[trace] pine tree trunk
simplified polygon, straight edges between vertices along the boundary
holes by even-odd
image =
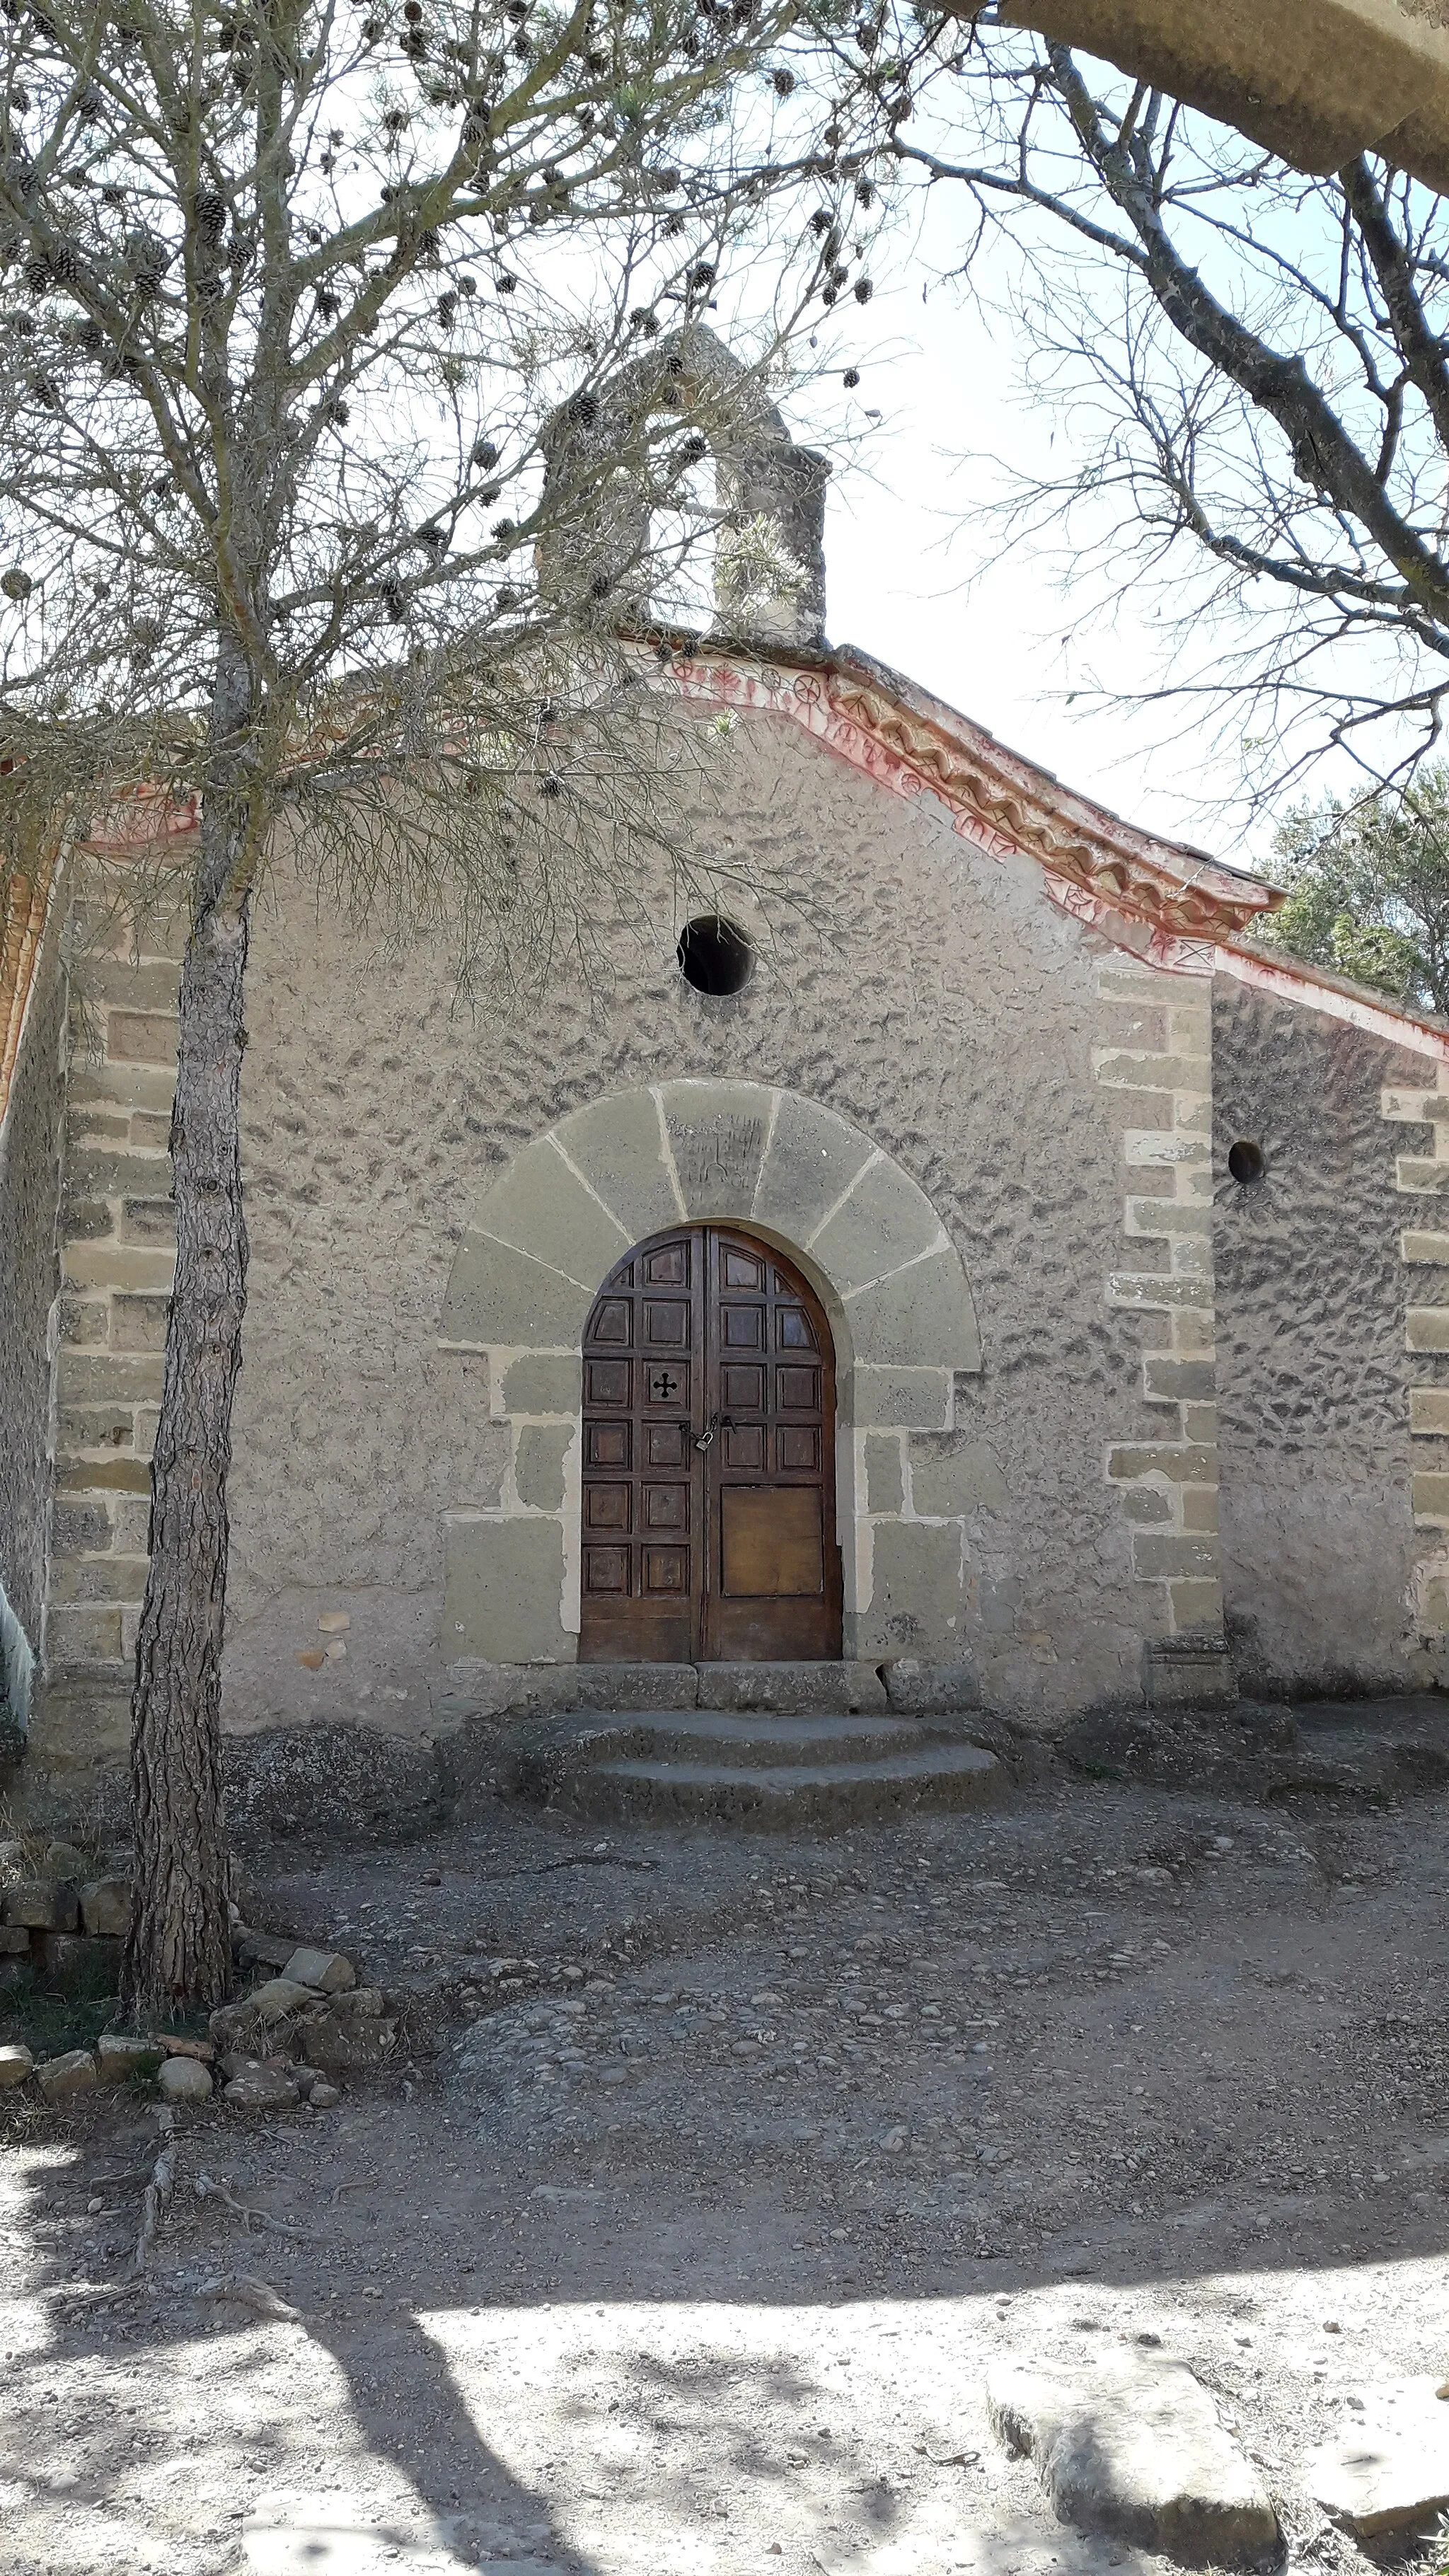
[[[137,1889],[122,1968],[122,1998],[135,2016],[172,2015],[223,2000],[231,1979],[220,1739],[220,1685],[228,1548],[227,1485],[233,1393],[238,1369],[248,1253],[240,1170],[239,1085],[244,1036],[243,991],[248,939],[247,899],[230,884],[240,834],[230,798],[218,797],[212,813],[203,812],[200,898],[181,977],[178,1073],[171,1131],[178,1257],[165,1354],[162,1402],[153,1464],[149,1573],[140,1624],[132,1712],[131,1782]]]

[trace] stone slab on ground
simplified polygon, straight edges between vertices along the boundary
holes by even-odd
[[[118,1980],[122,1946],[118,1938],[94,1937],[78,1932],[35,1931],[31,1937],[31,1957],[45,1978],[63,1990],[95,1979],[102,1970],[113,1984]]]
[[[61,2054],[38,2065],[35,2070],[37,2080],[47,2101],[53,2103],[93,2088],[99,2079],[96,2063],[89,2050],[77,2049]]]
[[[944,1743],[863,1763],[776,1764],[758,1769],[687,1761],[607,1760],[581,1771],[568,1786],[566,1802],[574,1814],[610,1822],[710,1820],[770,1831],[797,1829],[834,1830],[915,1810],[978,1808],[997,1803],[1006,1779],[994,1755],[970,1744]]]
[[[120,2084],[135,2072],[152,2072],[160,2066],[163,2052],[158,2042],[139,2036],[103,2032],[95,2045],[100,2081],[104,2084]]]
[[[1160,2552],[1189,2567],[1254,2565],[1271,2556],[1279,2541],[1277,2517],[1257,2472],[1221,2422],[1211,2396],[1183,2362],[1122,2356],[1090,2366],[1038,2369],[1002,2364],[988,2376],[988,2406],[993,2426],[1009,2448],[1032,2457],[1057,2514],[1080,2529],[1109,2533],[1139,2548]]]
[[[0,2091],[26,2081],[33,2070],[34,2063],[31,2051],[22,2044],[0,2046]]]
[[[284,2019],[317,1999],[310,1988],[281,1973],[266,1981],[241,2000],[238,2009],[268,2023]]]
[[[80,1893],[81,1916],[85,1931],[92,1935],[124,1936],[128,1928],[131,1902],[131,1880],[123,1877],[111,1877],[92,1881],[82,1886]]]
[[[168,2056],[160,2066],[156,2079],[158,2091],[164,2101],[198,2104],[210,2099],[212,2092],[212,2078],[206,2066],[192,2057]]]
[[[32,1878],[9,1883],[0,1902],[0,1912],[8,1925],[63,1932],[75,1930],[79,1920],[79,1901],[74,1885]]]
[[[335,1993],[356,1985],[356,1968],[344,1953],[309,1947],[300,1947],[293,1950],[282,1966],[281,1975],[301,1986],[320,1992]]]
[[[1449,2400],[1439,2394],[1436,2377],[1424,2376],[1386,2382],[1365,2390],[1363,2406],[1334,2438],[1312,2453],[1306,2474],[1310,2491],[1326,2512],[1360,2538],[1429,2527],[1449,2506]]]
[[[263,2112],[295,2107],[299,2097],[297,2088],[280,2068],[256,2062],[240,2066],[225,2085],[223,2099],[237,2108]]]
[[[307,2061],[329,2076],[381,2066],[396,2045],[397,2021],[383,2009],[384,1998],[375,1990],[357,1989],[353,1993],[329,1999],[327,2007],[308,2016],[302,2033]]]

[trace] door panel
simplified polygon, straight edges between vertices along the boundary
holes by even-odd
[[[584,1343],[581,1660],[691,1661],[696,1653],[696,1594],[700,1588],[701,1456],[692,1445],[703,1395],[702,1270],[700,1249],[692,1233],[638,1248],[613,1274],[594,1305]]]
[[[705,1498],[708,1551],[701,1627],[703,1660],[826,1659],[841,1652],[841,1569],[835,1529],[833,1348],[824,1312],[799,1274],[770,1248],[743,1240],[730,1229],[709,1229],[706,1245],[706,1361],[710,1411],[720,1416],[720,1434],[708,1453]]]
[[[591,1315],[584,1345],[582,1660],[820,1659],[839,1655],[841,1572],[835,1534],[833,1350],[824,1314],[805,1282],[779,1255],[729,1229],[700,1226],[639,1246],[605,1283]]]
[[[725,1486],[721,1494],[721,1542],[722,1594],[726,1600],[755,1596],[819,1596],[824,1590],[823,1533],[819,1489],[802,1486],[764,1487]]]

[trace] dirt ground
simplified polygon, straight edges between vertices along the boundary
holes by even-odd
[[[1449,2370],[1449,1796],[1279,1798],[1057,1777],[1017,1794],[1003,1810],[797,1840],[725,1830],[598,1829],[483,1802],[472,1825],[399,1849],[349,1853],[280,1845],[254,1863],[246,1910],[261,1927],[346,1948],[369,1980],[410,1998],[397,2062],[324,2113],[177,2112],[178,2185],[144,2284],[126,2283],[143,2182],[161,2143],[155,2105],[92,2095],[72,2112],[5,2112],[0,2290],[0,2566],[21,2576],[361,2575],[390,2566],[451,2576],[504,2563],[576,2576],[724,2576],[780,2568],[790,2576],[1073,2576],[1149,2562],[1057,2523],[1029,2465],[1009,2458],[987,2425],[983,2379],[994,2356],[1085,2358],[1124,2337],[1189,2360],[1264,2471],[1294,2563],[1349,2570],[1361,2553],[1310,2501],[1304,2459],[1381,2376]],[[207,2292],[237,2272],[266,2281],[298,2314],[273,2322]],[[272,2219],[252,2230],[194,2187],[205,2173]]]

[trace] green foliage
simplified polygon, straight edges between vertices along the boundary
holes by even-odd
[[[1261,933],[1294,955],[1407,1002],[1449,1016],[1449,766],[1439,764],[1420,772],[1412,787],[1346,805],[1334,797],[1295,808],[1282,821],[1275,837],[1276,871],[1288,890],[1288,900]]]
[[[93,2048],[101,2032],[113,2024],[118,2011],[114,1964],[98,1962],[62,1981],[27,1966],[5,1992],[0,2017],[0,2037],[28,2045],[38,2062],[76,2048]]]

